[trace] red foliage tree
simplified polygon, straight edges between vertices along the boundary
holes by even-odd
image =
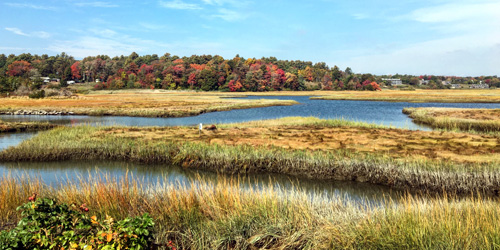
[[[31,65],[29,62],[22,60],[18,61],[15,61],[11,64],[8,67],[8,69],[7,74],[11,76],[26,76],[26,75],[31,69]]]
[[[78,61],[74,63],[71,67],[71,71],[73,79],[81,79],[80,70],[80,62]]]

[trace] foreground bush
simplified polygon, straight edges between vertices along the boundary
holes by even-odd
[[[104,220],[100,220],[95,216],[89,216],[86,214],[89,210],[84,203],[78,209],[76,205],[58,204],[54,200],[45,198],[36,200],[36,195],[30,197],[30,201],[16,209],[21,211],[22,218],[14,229],[0,232],[0,250],[7,249],[128,249],[145,249],[152,245],[152,229],[154,225],[153,219],[146,213],[142,217],[128,218],[115,222],[113,218],[107,215]]]

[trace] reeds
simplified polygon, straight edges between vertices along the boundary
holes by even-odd
[[[380,207],[361,206],[356,201],[320,196],[310,197],[297,188],[285,190],[268,185],[261,189],[239,189],[243,179],[220,177],[217,183],[206,182],[200,176],[193,184],[183,186],[175,183],[148,185],[127,176],[117,179],[90,176],[79,181],[66,183],[54,188],[42,185],[40,180],[23,177],[16,178],[7,175],[0,178],[0,226],[10,229],[20,216],[14,208],[23,203],[32,192],[37,192],[40,197],[49,197],[68,204],[87,204],[92,215],[103,216],[110,215],[116,219],[148,213],[154,218],[156,243],[164,244],[171,240],[180,249],[340,249],[495,249],[500,243],[500,224],[496,223],[500,218],[498,201],[481,197],[459,199],[447,196],[431,198],[407,196],[398,202],[388,200]]]

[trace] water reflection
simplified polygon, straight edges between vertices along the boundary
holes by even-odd
[[[0,133],[0,151],[1,151],[9,147],[9,146],[13,146],[17,145],[23,141],[28,139],[35,135],[36,133],[32,132],[34,133],[8,133],[6,134]]]
[[[283,175],[267,174],[257,174],[241,176],[230,176],[204,171],[185,169],[179,167],[166,165],[146,165],[123,162],[104,161],[93,162],[64,161],[66,162],[34,162],[12,163],[0,163],[0,177],[9,174],[16,176],[39,177],[45,184],[56,187],[67,181],[79,183],[80,178],[87,181],[89,177],[104,177],[120,179],[126,176],[131,180],[139,180],[144,183],[184,185],[199,184],[215,184],[222,179],[235,178],[240,180],[241,189],[262,189],[271,186],[285,190],[298,189],[312,196],[320,196],[330,199],[338,199],[355,200],[368,205],[373,203],[378,204],[389,198],[397,201],[401,194],[386,187],[364,183],[336,181],[319,181]]]

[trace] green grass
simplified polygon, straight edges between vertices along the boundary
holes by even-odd
[[[468,194],[472,192],[479,192],[493,196],[498,192],[500,180],[499,170],[500,166],[496,163],[452,163],[445,161],[394,159],[383,155],[353,152],[349,150],[315,151],[285,149],[276,147],[239,145],[231,146],[198,142],[158,140],[149,140],[132,137],[116,136],[106,132],[117,127],[101,127],[79,126],[70,128],[58,128],[41,133],[29,140],[0,152],[0,161],[48,161],[71,160],[121,160],[148,163],[168,163],[190,168],[203,169],[223,173],[237,174],[252,173],[278,173],[317,179],[349,180],[379,184],[401,189],[422,190],[428,192],[452,192],[460,194]],[[332,126],[352,122],[327,121],[320,123]],[[155,131],[161,128],[155,127],[137,129]],[[359,124],[359,126],[373,126]]]
[[[262,189],[242,189],[238,188],[244,179],[220,177],[218,183],[209,183],[200,178],[191,185],[181,186],[177,184],[151,185],[126,178],[114,179],[107,177],[93,177],[63,184],[55,188],[43,185],[41,179],[15,178],[8,175],[0,177],[0,228],[10,229],[20,216],[15,207],[24,203],[34,191],[41,197],[49,197],[68,204],[87,204],[90,215],[101,217],[109,215],[118,220],[127,217],[148,213],[155,219],[155,236],[157,243],[164,244],[171,240],[180,249],[378,249],[497,249],[500,243],[500,211],[497,200],[480,198],[468,198],[458,199],[445,196],[440,198],[419,198],[408,196],[397,203],[387,200],[381,207],[369,208],[345,199],[320,196],[310,197],[297,187],[285,190],[264,184]]]

